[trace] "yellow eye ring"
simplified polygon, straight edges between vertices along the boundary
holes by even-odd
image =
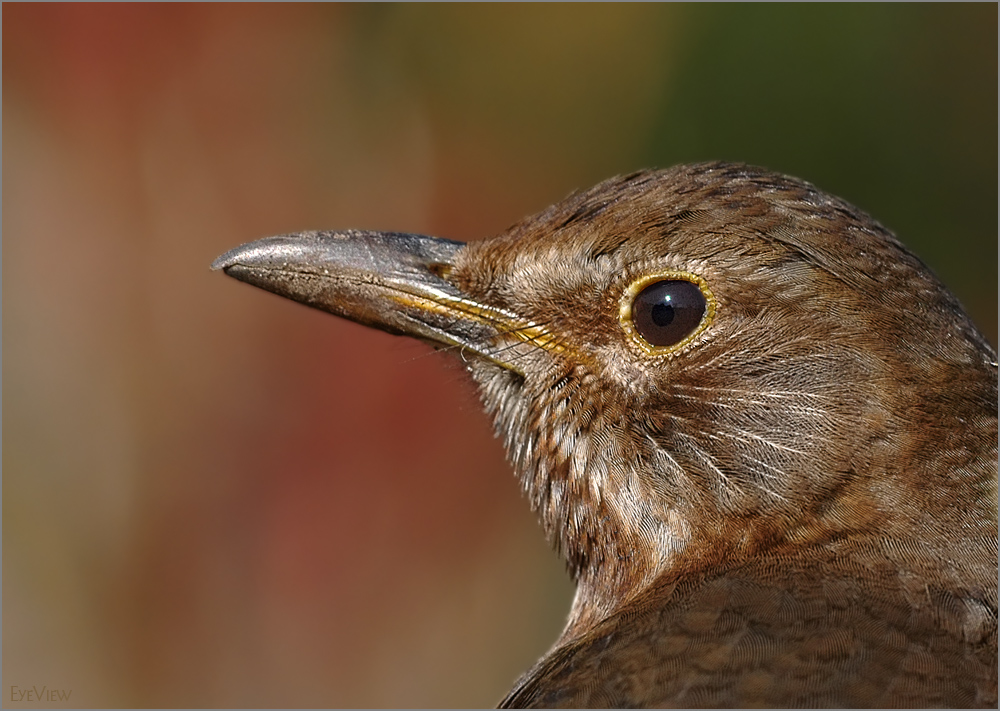
[[[652,355],[661,355],[673,353],[683,348],[703,332],[714,319],[717,303],[706,281],[696,274],[682,271],[665,271],[643,276],[629,285],[622,296],[619,317],[622,328],[644,351]]]

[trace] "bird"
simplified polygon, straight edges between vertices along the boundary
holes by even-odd
[[[516,682],[500,707],[997,707],[997,355],[954,296],[910,250],[866,213],[802,180],[744,164],[714,162],[635,172],[578,192],[491,238],[467,243],[419,235],[355,230],[297,233],[257,240],[220,255],[212,267],[254,286],[381,330],[416,338],[461,357],[546,537],[564,559],[577,588],[564,630],[549,651]]]

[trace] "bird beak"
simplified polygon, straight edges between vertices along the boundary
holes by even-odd
[[[240,246],[218,257],[211,267],[237,279],[307,305],[391,333],[421,338],[435,345],[468,348],[493,360],[491,344],[505,318],[502,312],[471,300],[447,279],[464,243],[419,235],[362,231],[308,232],[266,238]]]

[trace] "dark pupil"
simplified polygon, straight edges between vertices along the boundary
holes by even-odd
[[[661,303],[653,305],[651,313],[652,320],[657,326],[664,327],[669,325],[674,320],[674,309],[672,305],[668,303]]]
[[[653,283],[638,294],[633,304],[632,313],[633,324],[638,332],[650,345],[664,347],[678,343],[688,336],[699,326],[706,310],[706,300],[700,288],[694,283],[683,280],[673,280]]]

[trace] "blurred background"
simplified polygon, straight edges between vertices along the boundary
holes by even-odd
[[[604,178],[641,168],[712,159],[747,161],[799,176],[858,205],[898,234],[955,291],[992,343],[997,336],[997,5],[203,5],[3,4],[3,704],[23,707],[12,688],[70,692],[43,700],[45,706],[489,706],[556,639],[573,594],[559,560],[548,549],[460,366],[421,344],[363,329],[228,279],[207,267],[224,250],[264,235],[309,229],[361,227],[477,240]]]

